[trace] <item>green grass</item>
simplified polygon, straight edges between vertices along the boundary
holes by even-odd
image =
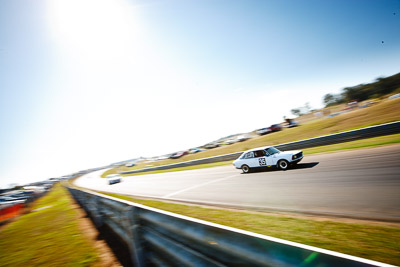
[[[386,123],[392,122],[400,120],[400,99],[394,99],[392,100],[385,100],[368,108],[360,109],[339,115],[335,117],[313,120],[294,128],[284,129],[283,131],[253,138],[246,141],[237,143],[208,150],[194,154],[187,155],[177,159],[170,159],[152,162],[152,166],[158,166],[220,155],[243,151],[251,148],[269,145],[274,145],[306,139],[324,135],[336,133]],[[133,167],[127,167],[123,166],[109,170],[105,175],[122,171],[141,169],[146,168],[146,162]]]
[[[210,208],[157,201],[140,199],[112,194],[106,194],[108,195],[131,201],[148,206],[212,222],[253,232],[317,247],[335,251],[351,255],[396,265],[400,265],[400,226],[395,224],[391,225],[382,225],[370,223],[352,222],[346,222],[338,220],[328,219],[317,219],[313,217],[298,217],[263,213],[247,212]]]
[[[331,145],[303,149],[303,151],[306,156],[309,155],[319,153],[338,151],[356,149],[375,147],[396,144],[400,144],[400,134],[393,134],[395,135],[390,135],[371,138],[353,141]],[[134,176],[148,174],[152,174],[170,172],[189,170],[207,168],[232,164],[232,160],[226,161],[213,163],[203,164],[196,165],[169,169],[163,170],[158,170],[139,173],[127,174],[121,175],[126,177],[129,176]],[[103,173],[102,178],[111,173],[115,173],[115,169],[111,169]]]
[[[99,257],[92,244],[85,237],[79,227],[78,222],[78,212],[72,205],[72,201],[65,189],[60,185],[56,185],[50,193],[35,202],[32,207],[32,210],[45,207],[47,208],[29,213],[20,217],[14,222],[8,225],[0,231],[0,266],[93,266],[97,264]]]

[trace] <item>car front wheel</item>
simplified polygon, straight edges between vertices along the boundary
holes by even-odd
[[[249,173],[250,171],[250,170],[249,166],[245,165],[244,164],[241,168],[244,174],[245,173]]]
[[[289,165],[288,161],[284,160],[280,160],[279,162],[278,160],[278,165],[279,169],[284,170],[288,169]]]

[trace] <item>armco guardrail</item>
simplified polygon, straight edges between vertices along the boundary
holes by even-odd
[[[400,121],[390,123],[368,127],[350,131],[313,138],[284,144],[277,145],[278,149],[286,150],[291,149],[300,149],[333,144],[351,141],[368,138],[386,135],[400,133]]]
[[[274,146],[281,150],[293,150],[313,147],[333,144],[357,140],[367,138],[399,133],[400,133],[400,121],[374,126],[364,128],[345,132],[318,137],[299,141],[276,145]],[[218,156],[195,160],[172,164],[142,169],[121,172],[121,174],[128,174],[144,172],[156,170],[161,170],[182,167],[210,163],[232,160],[237,159],[243,152],[237,152],[235,153],[227,154]]]
[[[305,266],[392,266],[385,264],[347,255],[313,247],[224,226],[152,208],[100,194],[68,187],[69,191],[82,207],[86,210],[97,226],[107,225],[126,243],[130,250],[133,264],[140,267],[145,266],[280,266],[284,267]]]

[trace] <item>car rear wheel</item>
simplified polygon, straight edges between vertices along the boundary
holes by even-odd
[[[242,168],[243,173],[249,173],[250,171],[250,170],[249,166],[245,165],[242,165],[241,170]]]
[[[278,165],[279,169],[284,170],[288,169],[289,165],[288,161],[284,160],[280,160],[279,162],[278,160]]]

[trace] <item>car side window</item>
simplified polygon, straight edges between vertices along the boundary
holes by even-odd
[[[259,151],[255,151],[254,154],[255,157],[261,157],[265,156],[265,152],[266,153],[264,150],[257,150]]]
[[[254,153],[253,152],[250,152],[246,153],[243,157],[243,159],[247,159],[252,158],[254,157]]]

